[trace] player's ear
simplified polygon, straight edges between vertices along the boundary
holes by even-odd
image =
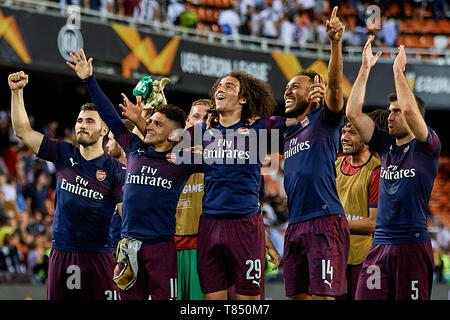
[[[181,141],[183,132],[183,129],[179,128],[177,129],[173,129],[170,133],[168,137],[168,140],[172,142],[179,143]]]
[[[101,129],[102,136],[107,136],[109,132],[109,128],[102,120],[102,131]]]

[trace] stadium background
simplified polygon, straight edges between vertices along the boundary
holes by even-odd
[[[88,57],[94,57],[94,70],[105,93],[117,107],[121,102],[120,91],[130,96],[135,83],[144,75],[150,75],[154,78],[168,77],[172,80],[165,90],[168,101],[188,111],[192,100],[206,97],[215,79],[235,69],[242,69],[272,84],[279,106],[277,114],[282,115],[282,96],[287,79],[302,70],[313,70],[323,75],[326,81],[329,46],[316,40],[304,43],[284,41],[251,35],[230,35],[227,28],[217,22],[221,11],[238,7],[239,2],[195,0],[184,2],[160,2],[160,15],[168,14],[169,18],[163,23],[154,20],[138,19],[113,9],[107,15],[93,7],[94,1],[87,1],[79,16],[55,2],[0,0],[0,77],[4,82],[0,87],[1,169],[12,181],[0,184],[4,196],[0,199],[6,219],[0,220],[0,244],[15,247],[24,260],[12,269],[0,262],[0,299],[22,299],[28,296],[37,299],[45,298],[45,251],[49,246],[48,236],[51,230],[54,176],[51,166],[30,157],[11,132],[9,117],[10,93],[7,83],[7,75],[22,69],[30,76],[24,95],[27,112],[34,117],[34,128],[58,138],[70,139],[75,118],[80,106],[89,99],[86,91],[76,76],[63,64],[68,51],[84,47]],[[429,224],[435,247],[436,256],[449,253],[450,206],[448,200],[450,189],[449,113],[450,109],[450,51],[448,47],[450,32],[449,18],[438,19],[431,4],[426,4],[418,16],[413,5],[406,1],[406,7],[399,11],[395,2],[383,1],[361,2],[341,2],[339,14],[349,30],[353,30],[363,38],[366,32],[380,34],[383,24],[372,30],[358,29],[358,15],[373,3],[380,9],[381,16],[396,21],[398,34],[395,45],[389,47],[384,41],[379,43],[384,53],[371,75],[368,85],[365,110],[386,107],[386,96],[394,90],[392,75],[392,61],[398,44],[405,43],[409,54],[406,75],[415,93],[425,100],[427,107],[426,121],[440,136],[442,143],[440,170],[432,193]],[[282,165],[277,173],[266,175],[266,197],[264,204],[266,215],[267,229],[275,239],[281,239],[286,225],[287,212],[282,184]],[[361,47],[346,43],[344,50],[344,97],[348,95],[359,68]],[[281,272],[273,274],[268,273],[266,296],[275,299],[284,299]],[[199,21],[189,26],[181,19],[170,21],[170,5],[183,5],[181,12],[195,13]],[[437,269],[433,298],[449,299],[449,287]],[[327,15],[333,3],[326,1],[316,1],[315,16]],[[50,179],[41,186],[36,183],[41,172]],[[10,187],[16,188],[17,198],[11,206]],[[17,230],[5,243],[2,234]],[[310,22],[303,20],[300,27],[313,29]],[[285,10],[289,11],[289,1],[284,1]],[[45,190],[45,196],[37,197],[41,190]]]

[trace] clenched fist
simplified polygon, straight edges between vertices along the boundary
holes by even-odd
[[[28,75],[26,74],[22,71],[8,75],[8,82],[9,86],[12,91],[20,90],[24,88],[28,82]]]

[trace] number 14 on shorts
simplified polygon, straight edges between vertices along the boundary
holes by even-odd
[[[323,259],[321,260],[322,270],[322,278],[325,284],[327,284],[332,290],[333,274],[333,265],[332,267],[331,262],[328,258],[328,260]]]

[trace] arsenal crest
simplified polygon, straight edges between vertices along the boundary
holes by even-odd
[[[301,122],[302,127],[306,127],[309,123],[309,121],[308,117],[305,116],[300,122]]]
[[[245,127],[240,127],[238,130],[238,134],[245,135],[249,135],[249,129]]]
[[[167,161],[170,163],[174,163],[176,159],[176,157],[175,153],[168,153],[166,156]]]
[[[96,178],[100,181],[101,181],[105,180],[106,176],[106,172],[104,170],[98,169],[100,170],[97,170],[96,174]]]

